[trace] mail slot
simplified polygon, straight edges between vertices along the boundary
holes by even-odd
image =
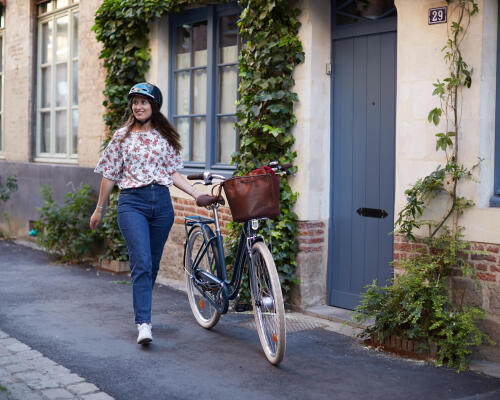
[[[378,219],[384,218],[388,216],[388,214],[385,210],[381,209],[369,208],[359,208],[358,207],[357,212],[360,216],[374,218],[380,218]]]

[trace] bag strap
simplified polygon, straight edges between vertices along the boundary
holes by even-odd
[[[218,183],[218,184],[213,185],[211,189],[211,195],[217,198],[219,198],[221,197],[222,187],[222,183]],[[214,189],[218,189],[217,192],[217,194],[214,194]]]

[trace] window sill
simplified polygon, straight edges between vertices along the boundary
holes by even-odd
[[[495,195],[490,198],[490,207],[500,207],[500,195]]]
[[[64,158],[46,157],[48,158],[42,157],[37,157],[32,161],[39,163],[61,164],[79,165],[78,164],[78,160],[75,158]]]

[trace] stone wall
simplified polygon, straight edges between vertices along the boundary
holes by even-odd
[[[494,361],[500,360],[500,245],[496,244],[476,242],[472,244],[473,254],[468,255],[468,263],[475,268],[480,286],[479,290],[472,280],[461,277],[458,271],[451,281],[451,293],[453,301],[457,304],[465,304],[482,308],[487,314],[487,319],[480,321],[479,325],[496,343],[495,347],[487,346],[482,346],[476,350],[479,357]],[[403,237],[396,236],[394,242],[394,260],[401,260],[413,256],[416,251],[425,251],[425,245],[420,243],[407,243]],[[403,273],[402,269],[395,267],[395,274],[399,275]]]
[[[327,276],[326,269],[328,248],[327,243],[327,224],[323,221],[300,221],[298,227],[299,252],[297,258],[297,269],[296,274],[301,284],[292,288],[292,304],[296,307],[302,309],[307,308],[314,305],[326,303],[326,288]]]

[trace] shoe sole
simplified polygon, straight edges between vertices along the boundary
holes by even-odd
[[[142,339],[143,340],[137,342],[138,344],[145,345],[149,344],[149,343],[153,340],[149,338],[146,338]]]

